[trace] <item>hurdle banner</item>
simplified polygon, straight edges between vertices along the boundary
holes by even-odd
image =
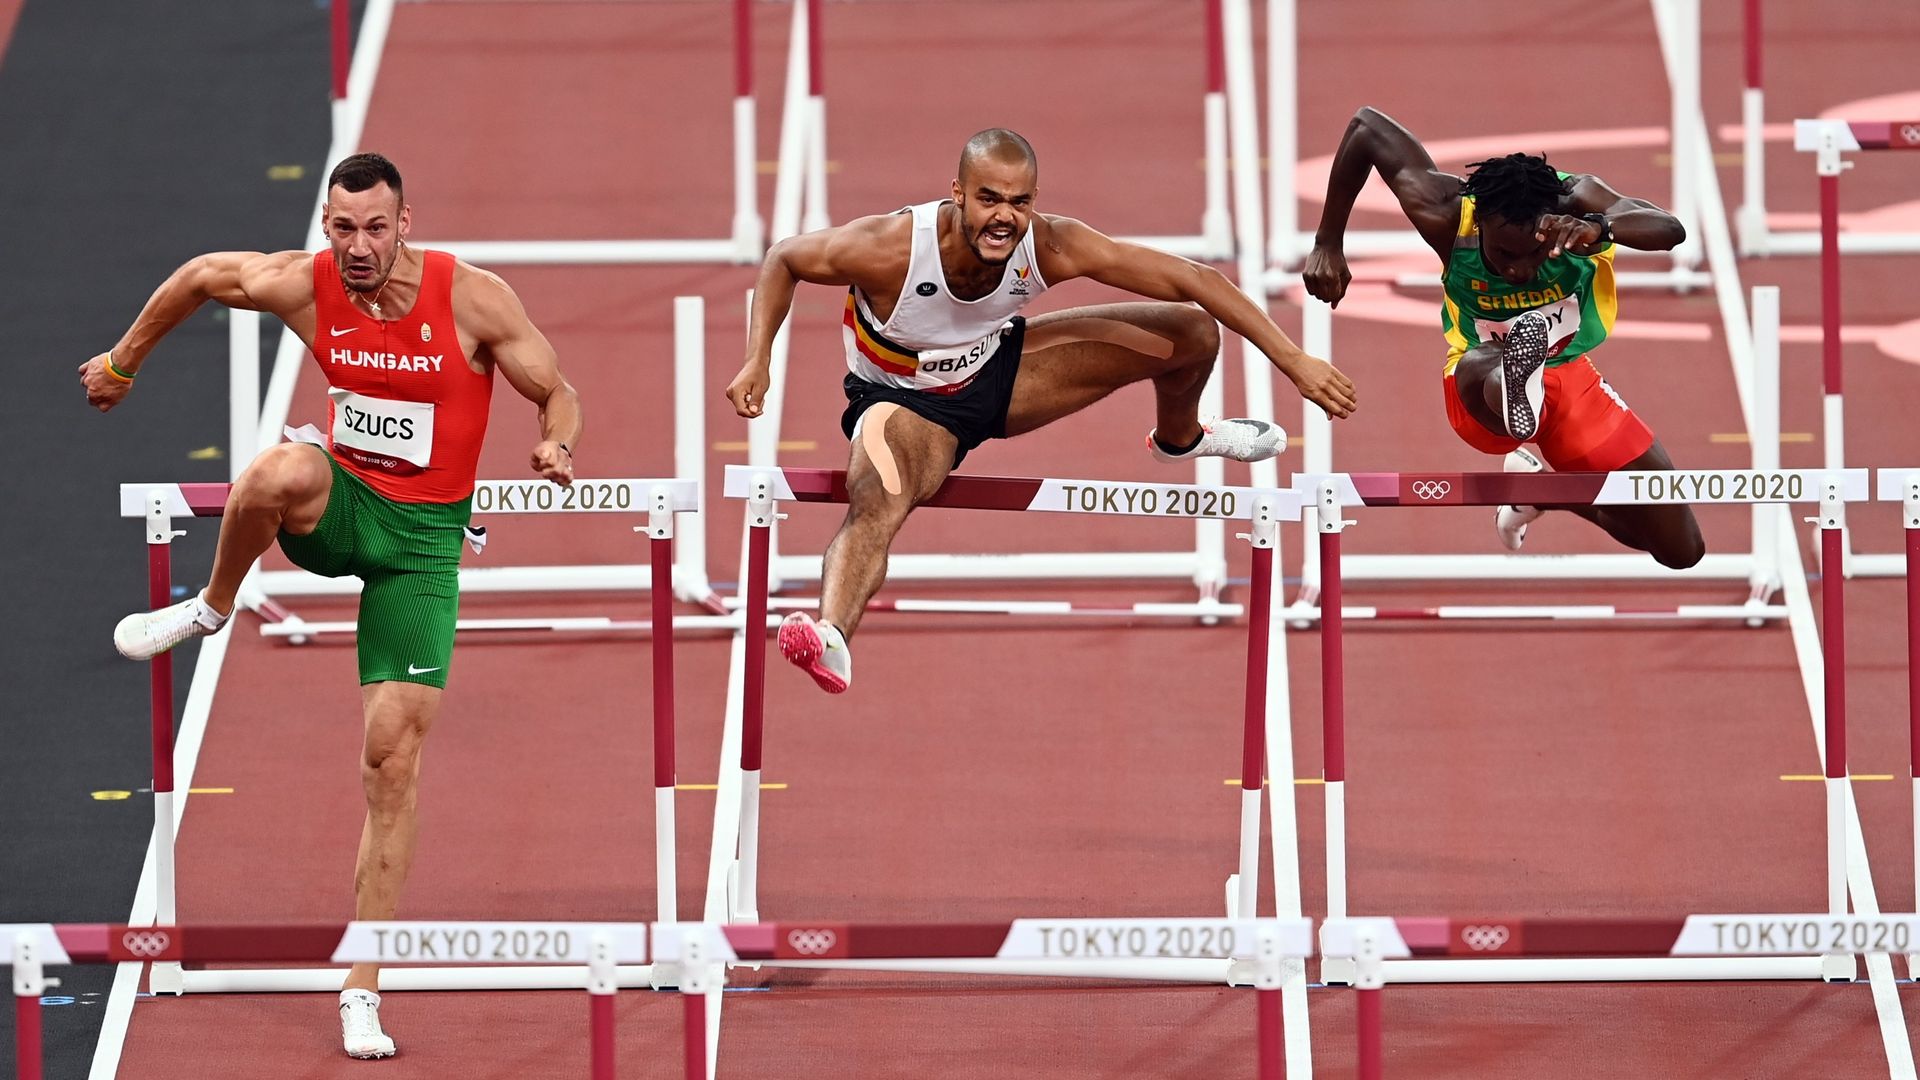
[[[1324,611],[1321,617],[1326,889],[1329,926],[1347,919],[1346,780],[1341,533],[1352,523],[1342,518],[1345,507],[1492,506],[1514,503],[1542,505],[1651,505],[1694,502],[1745,503],[1818,502],[1822,543],[1836,546],[1845,503],[1870,498],[1869,473],[1865,470],[1814,470],[1573,473],[1411,473],[1308,474],[1295,478],[1298,489],[1312,495],[1318,523]],[[1848,825],[1853,813],[1847,761],[1843,578],[1830,574],[1822,577],[1824,696],[1821,708],[1826,804],[1826,880],[1830,915],[1843,917],[1848,910]],[[1489,960],[1479,965],[1409,968],[1398,981],[1477,981],[1738,978],[1853,978],[1853,958],[1844,951],[1826,953],[1810,963],[1768,964],[1756,973],[1752,962],[1736,959],[1681,965],[1589,959],[1570,965]],[[1323,942],[1323,978],[1330,983],[1353,983],[1361,977],[1347,948],[1335,949]],[[1920,513],[1920,478],[1900,486],[1915,490],[1916,511]]]
[[[1259,867],[1259,823],[1271,704],[1266,681],[1270,660],[1272,563],[1281,521],[1298,520],[1302,497],[1290,490],[1041,478],[953,475],[921,507],[1247,520],[1251,531],[1241,535],[1252,545],[1254,585],[1250,591],[1246,710],[1243,729],[1242,794],[1237,870],[1226,882],[1227,914],[1238,919],[1255,915]],[[738,639],[723,734],[721,793],[716,812],[709,881],[709,919],[742,923],[759,922],[758,860],[765,695],[767,636],[763,631],[752,640]],[[747,501],[748,538],[743,597],[747,627],[764,626],[768,610],[769,536],[782,502],[844,503],[848,495],[843,471],[728,465],[723,494]],[[1203,982],[1245,981],[1252,973],[1224,964],[1144,960],[1135,978],[1166,978]],[[1057,960],[1037,960],[1027,973],[1053,975],[1068,973]],[[975,970],[964,965],[882,965],[913,970]]]
[[[1920,150],[1920,119],[1903,122],[1865,122],[1834,120],[1797,120],[1794,125],[1795,149],[1814,154],[1819,182],[1820,229],[1817,235],[1820,275],[1823,411],[1823,462],[1828,469],[1843,468],[1846,461],[1843,381],[1841,253],[1846,249],[1839,228],[1839,175],[1853,164],[1842,155],[1849,152],[1892,149]],[[1906,559],[1899,553],[1853,553],[1850,532],[1842,530],[1839,567],[1844,576],[1891,577],[1907,573]],[[1871,250],[1920,251],[1920,235],[1884,238],[1904,245]]]
[[[1414,965],[1454,966],[1477,963],[1469,959],[1411,959],[1497,956],[1546,963],[1598,963],[1594,960],[1556,961],[1561,957],[1660,957],[1675,965],[1746,962],[1754,979],[1797,978],[1785,964],[1787,958],[1805,959],[1837,953],[1883,956],[1920,946],[1920,916],[1909,914],[1861,915],[1818,913],[1814,914],[1692,914],[1683,918],[1379,917],[1328,920],[1321,928],[1320,949],[1324,963],[1338,959],[1355,967],[1357,1076],[1362,1080],[1382,1080],[1385,1040],[1381,1008],[1384,987],[1393,982],[1422,982]],[[1765,974],[1767,964],[1777,965],[1778,974]]]
[[[652,725],[655,801],[656,911],[667,920],[677,917],[676,788],[673,659],[675,620],[668,577],[673,561],[674,517],[700,507],[702,485],[696,480],[675,478],[576,479],[567,487],[543,479],[476,481],[473,513],[645,513],[648,522],[634,530],[648,534],[656,587],[651,592]],[[183,532],[172,527],[175,517],[221,517],[233,485],[221,483],[130,483],[119,486],[120,515],[144,519],[148,554],[148,606],[152,610],[172,604],[171,542]],[[176,916],[176,852],[172,651],[150,659],[150,728],[153,769],[156,923],[173,924]],[[322,990],[339,981],[338,971],[252,969],[187,971],[168,963],[155,968],[151,982],[155,993],[298,991]],[[478,977],[451,971],[408,969],[385,983],[390,989],[527,988],[552,986],[550,971],[496,968]],[[675,976],[671,970],[623,970],[618,974],[633,985],[663,985]]]

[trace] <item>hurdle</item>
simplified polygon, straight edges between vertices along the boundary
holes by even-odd
[[[358,921],[341,924],[184,925],[136,926],[90,923],[0,923],[0,938],[9,946],[0,963],[12,965],[19,1080],[41,1080],[44,1061],[39,997],[59,981],[45,976],[45,966],[90,963],[308,962],[410,964],[429,958],[460,967],[514,962],[552,968],[558,987],[588,992],[591,1080],[614,1080],[615,1006],[622,965],[671,965],[690,974],[679,987],[684,1021],[683,1077],[702,1080],[713,1075],[703,1036],[707,1000],[719,995],[728,965],[746,961],[866,960],[905,957],[973,958],[993,964],[1045,959],[1079,962],[1095,973],[1136,958],[1190,956],[1227,960],[1241,957],[1258,969],[1255,998],[1257,1075],[1263,1080],[1281,1080],[1279,989],[1283,961],[1303,960],[1313,952],[1312,926],[1305,918],[1021,918],[988,923],[903,923],[797,922],[744,926],[692,922]]]
[[[1580,473],[1409,473],[1308,474],[1296,478],[1300,492],[1314,502],[1321,560],[1323,607],[1321,621],[1328,920],[1347,919],[1344,685],[1341,534],[1350,523],[1342,518],[1345,507],[1361,506],[1634,505],[1686,503],[1818,503],[1822,544],[1836,554],[1845,503],[1868,499],[1868,471],[1778,470]],[[1848,911],[1850,831],[1856,831],[1846,754],[1844,582],[1837,574],[1822,577],[1824,697],[1813,710],[1820,719],[1825,772],[1827,883],[1830,914],[1843,916]],[[1855,969],[1850,955],[1830,954],[1813,963],[1759,965],[1735,960],[1685,965],[1592,960],[1577,966],[1495,960],[1405,971],[1396,981],[1547,981],[1605,979],[1804,978],[1851,979]],[[1352,982],[1353,971],[1341,961],[1325,971],[1328,982]],[[1853,900],[1863,911],[1872,901],[1857,889]],[[1811,627],[1811,606],[1802,598],[1797,606]],[[1804,577],[1787,579],[1791,604],[1795,583],[1804,591]]]
[[[1875,150],[1920,150],[1920,122],[1852,122],[1836,120],[1796,120],[1794,131],[1796,151],[1814,153],[1819,181],[1820,224],[1817,249],[1820,258],[1823,413],[1823,463],[1828,470],[1845,468],[1845,443],[1841,314],[1842,299],[1840,254],[1849,249],[1839,229],[1840,175],[1854,164],[1844,154]],[[1842,572],[1848,577],[1897,577],[1908,572],[1906,559],[1898,553],[1853,553],[1850,533],[1843,533],[1840,548]],[[1899,240],[1911,246],[1878,248],[1856,247],[1858,251],[1920,251],[1920,235],[1883,237],[1889,242]]]
[[[1786,606],[1772,602],[1785,576],[1770,504],[1754,503],[1750,551],[1709,553],[1697,566],[1682,571],[1665,568],[1645,554],[1526,555],[1522,554],[1409,554],[1344,556],[1346,581],[1487,580],[1745,580],[1748,592],[1742,603],[1638,607],[1553,604],[1464,605],[1423,608],[1348,607],[1346,618],[1369,620],[1430,619],[1584,621],[1742,621],[1752,625],[1788,618]],[[1751,472],[1765,475],[1779,469],[1779,287],[1754,287],[1751,341],[1733,350],[1743,404],[1748,404]],[[1310,403],[1303,408],[1303,466],[1296,478],[1334,473],[1332,423]],[[1303,543],[1300,587],[1286,614],[1299,627],[1321,617],[1322,571],[1319,548]],[[1333,356],[1333,314],[1330,306],[1309,298],[1305,304],[1303,338],[1308,351],[1323,357]],[[1310,503],[1305,511],[1310,531],[1317,509]]]
[[[1416,961],[1410,957],[1658,957],[1681,963],[1736,959],[1776,962],[1835,954],[1862,953],[1881,956],[1920,947],[1920,915],[1848,915],[1844,911],[1806,914],[1697,914],[1672,918],[1363,918],[1330,920],[1322,927],[1322,961],[1339,958],[1354,963],[1358,970],[1356,1041],[1359,1080],[1382,1080],[1385,1031],[1381,1016],[1382,992],[1389,981],[1390,962],[1446,964],[1472,961],[1439,959]]]
[[[475,513],[644,513],[658,586],[652,592],[651,655],[655,672],[652,715],[656,822],[655,847],[658,913],[671,920],[677,911],[676,872],[672,595],[665,579],[672,560],[674,515],[693,512],[699,504],[699,482],[685,479],[577,479],[571,489],[546,481],[479,481],[473,503]],[[148,556],[148,607],[159,608],[172,603],[171,542],[185,532],[173,528],[175,519],[221,517],[232,485],[222,483],[130,484],[120,485],[120,517],[143,519]],[[185,800],[175,801],[172,652],[149,660],[154,809],[155,921],[163,926],[175,922],[175,842]],[[156,964],[150,981],[154,993],[312,991],[335,987],[344,973],[320,969],[184,971],[176,964]],[[501,989],[546,987],[551,973],[502,967],[472,970],[411,969],[393,974],[391,989]],[[645,985],[654,972],[626,973]]]
[[[1911,123],[1860,123],[1828,118],[1794,121],[1795,150],[1816,150],[1823,155],[1818,169],[1822,180],[1822,224],[1818,230],[1775,230],[1769,225],[1765,184],[1766,142],[1764,75],[1764,17],[1762,0],[1744,0],[1742,7],[1743,64],[1742,112],[1740,129],[1743,198],[1736,221],[1742,256],[1811,255],[1833,250],[1843,253],[1888,254],[1920,252],[1920,233],[1844,232],[1826,222],[1825,189],[1828,179],[1849,165],[1827,163],[1823,147],[1802,145],[1802,125],[1813,124],[1836,127],[1838,150],[1886,149],[1887,145],[1872,145],[1882,127],[1890,127],[1896,136]],[[1859,146],[1847,146],[1846,128],[1870,129]]]
[[[1708,283],[1710,275],[1697,269],[1701,261],[1700,245],[1694,238],[1701,219],[1701,186],[1715,183],[1712,168],[1701,164],[1710,154],[1699,106],[1699,0],[1651,0],[1652,13],[1663,28],[1672,23],[1675,32],[1671,45],[1663,51],[1671,85],[1667,130],[1671,147],[1671,210],[1681,221],[1690,239],[1668,254],[1668,270],[1620,273],[1616,277],[1621,288],[1650,287],[1685,290]],[[1299,92],[1298,0],[1267,0],[1268,154],[1273,164],[1268,177],[1269,231],[1264,242],[1267,289],[1278,289],[1296,280],[1298,268],[1314,245],[1314,230],[1301,228],[1299,217],[1298,138]],[[1349,255],[1367,257],[1432,252],[1411,227],[1391,230],[1348,230],[1343,247]],[[1400,278],[1401,284],[1438,285],[1436,273]],[[1516,143],[1539,137],[1533,134],[1515,133]]]
[[[952,476],[922,507],[1012,511],[1031,511],[1248,521],[1253,560],[1243,738],[1241,823],[1236,874],[1227,878],[1227,907],[1232,917],[1250,917],[1256,909],[1259,867],[1259,829],[1272,708],[1268,687],[1273,559],[1281,521],[1298,520],[1303,497],[1291,490],[984,476]],[[739,659],[739,808],[736,840],[717,825],[713,860],[727,862],[726,911],[729,921],[758,922],[759,791],[762,773],[766,651],[765,633],[758,632],[756,641],[736,643],[745,653]],[[845,503],[848,498],[844,471],[728,465],[724,495],[746,500],[749,537],[744,593],[746,628],[763,627],[767,622],[770,535],[782,502]],[[1229,972],[1185,970],[1171,977],[1207,982],[1224,981]],[[1148,965],[1139,978],[1170,977],[1162,965]],[[730,737],[736,705],[730,690],[728,724]],[[733,749],[723,748],[723,760],[732,760]]]
[[[705,299],[698,296],[679,296],[673,303],[673,463],[675,476],[694,480],[704,476],[706,461]],[[664,587],[659,568],[643,564],[584,564],[563,566],[461,567],[460,584],[462,595],[575,592],[643,592]],[[324,635],[352,634],[354,620],[306,620],[281,601],[293,597],[357,596],[361,583],[353,578],[331,579],[298,570],[256,570],[241,594],[241,602],[262,617],[261,634],[301,644]],[[689,516],[679,524],[682,542],[673,548],[674,560],[664,581],[669,596],[702,608],[706,614],[676,616],[682,630],[726,630],[733,625],[709,582],[706,555],[704,485],[695,487]],[[258,394],[242,380],[258,373],[259,313],[235,309],[233,314],[231,446],[255,446],[253,403]],[[510,618],[461,618],[455,630],[573,633],[648,632],[654,622],[598,616],[551,617],[529,616]],[[476,511],[508,511],[533,493],[551,497],[551,491],[529,483],[476,489]],[[626,501],[610,509],[646,512],[632,489],[581,487],[580,496]],[[236,455],[230,475],[235,481],[248,462]],[[481,508],[480,499],[500,499]]]

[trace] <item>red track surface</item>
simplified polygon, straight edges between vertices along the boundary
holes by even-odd
[[[791,787],[766,793],[761,910],[770,917],[923,918],[1210,913],[1232,868],[1243,634],[1236,629],[1069,627],[876,616],[861,635],[856,690],[836,700],[777,663],[769,678],[767,779]],[[1355,626],[1348,642],[1351,906],[1358,913],[1493,910],[1555,914],[1816,909],[1823,904],[1820,786],[1777,779],[1819,770],[1785,630],[1415,626]],[[718,234],[726,228],[728,33],[723,4],[439,3],[399,6],[364,140],[406,168],[420,237],[548,238]],[[827,5],[833,212],[839,220],[940,194],[963,136],[990,123],[1018,127],[1041,149],[1044,208],[1123,233],[1191,232],[1200,216],[1200,3],[1076,0],[964,5],[899,2]],[[403,917],[644,918],[652,916],[647,664],[638,640],[463,639],[423,786],[423,841]],[[1253,1076],[1252,997],[1209,988],[1106,988],[767,971],[727,1001],[720,1058],[727,1075],[975,1077]],[[1397,988],[1386,997],[1390,1076],[1873,1076],[1885,1068],[1866,987],[1701,985]],[[236,793],[194,798],[182,832],[180,910],[191,921],[333,919],[345,915],[360,817],[353,649],[265,642],[246,623],[234,642],[195,781]],[[1664,124],[1666,86],[1648,9],[1631,0],[1507,15],[1477,44],[1413,0],[1303,6],[1301,154],[1327,154],[1356,105],[1378,104],[1428,138]],[[710,437],[745,437],[717,393],[737,365],[744,269],[508,269],[588,405],[584,475],[670,472],[669,297],[709,297]],[[141,1000],[127,1045],[123,1076],[358,1076],[369,1068],[340,1058],[328,1000],[285,996]],[[395,995],[385,1011],[403,1052],[383,1076],[584,1076],[586,1007],[577,994]],[[1854,770],[1897,778],[1856,787],[1883,909],[1910,909],[1900,583],[1859,581],[1849,588]],[[1437,330],[1341,318],[1335,348],[1364,405],[1339,431],[1341,465],[1356,469],[1487,467],[1447,431],[1439,405]],[[1741,429],[1713,299],[1634,294],[1622,316],[1708,326],[1710,341],[1621,340],[1600,362],[1684,465],[1735,467],[1745,450],[1708,437]],[[1811,115],[1827,104],[1911,89],[1912,12],[1890,2],[1770,14],[1770,118]],[[1139,445],[1150,397],[1139,388],[1053,429],[970,457],[977,473],[1154,478]],[[911,523],[900,551],[1142,549],[1183,543],[1183,527],[1092,519],[929,511]],[[784,437],[818,444],[783,461],[840,467],[837,296],[802,291]],[[1846,349],[1855,463],[1915,465],[1895,402],[1920,400],[1920,373],[1863,343]],[[622,521],[498,520],[483,564],[642,560],[645,548]],[[1543,599],[1629,604],[1738,599],[1738,588],[1358,587],[1349,602],[1403,605]],[[708,639],[679,651],[681,780],[715,777],[727,647]],[[1487,512],[1368,510],[1347,540],[1350,551],[1492,551]],[[1876,326],[1908,320],[1913,257],[1849,261],[1847,321]],[[621,998],[623,1075],[654,1075],[678,1043],[677,1007],[632,993]],[[1710,5],[1704,50],[1710,121],[1732,122],[1740,59],[1733,13]],[[1664,202],[1665,174],[1650,148],[1556,153],[1555,161]],[[1315,639],[1289,634],[1299,774],[1318,773]],[[680,797],[682,914],[702,909],[712,794]],[[1315,1069],[1339,1077],[1352,1069],[1350,997],[1313,993]],[[534,430],[529,409],[503,387],[482,475],[517,476]],[[1818,431],[1817,347],[1787,345],[1785,431]],[[1781,282],[1786,324],[1817,324],[1812,260],[1745,265],[1748,283]],[[785,12],[761,5],[762,157],[772,158]],[[1867,160],[1846,179],[1850,206],[1910,198],[1912,161]],[[1319,788],[1297,791],[1307,912],[1322,911]],[[1811,161],[1775,145],[1768,183],[1778,209],[1812,209]],[[837,515],[800,505],[781,536],[786,551],[818,551]],[[738,507],[721,503],[708,530],[716,578],[733,575]],[[1553,518],[1529,539],[1538,550],[1605,550],[1594,531]],[[1858,546],[1891,551],[1899,537],[1890,509],[1854,513]],[[1743,512],[1703,512],[1710,547],[1746,544]],[[641,602],[574,598],[537,604],[544,612],[641,614]],[[305,372],[293,421],[316,418],[323,398]],[[537,605],[473,601],[468,614],[511,614]],[[1787,465],[1817,465],[1817,447],[1789,441]],[[1102,300],[1101,289],[1058,291],[1058,305]],[[1788,62],[1790,44],[1818,43],[1818,61]],[[1237,343],[1229,348],[1229,401],[1238,400]],[[344,608],[300,601],[308,618]],[[1173,587],[1127,598],[1180,599]]]

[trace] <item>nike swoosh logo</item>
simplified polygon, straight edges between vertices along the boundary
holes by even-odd
[[[425,668],[418,668],[410,663],[407,670],[409,675],[416,675],[429,673],[441,670],[440,666]]]
[[[330,336],[337,337],[352,333],[358,330],[358,327],[351,327],[344,329],[334,327],[330,327]]]

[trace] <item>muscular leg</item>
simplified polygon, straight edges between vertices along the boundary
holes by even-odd
[[[863,417],[862,438],[854,440],[848,471],[848,507],[845,519],[825,552],[822,576],[821,621],[839,629],[848,638],[852,638],[871,599],[885,579],[889,546],[913,507],[936,491],[950,473],[958,443],[951,432],[903,408],[887,409],[884,404],[869,410]],[[886,452],[892,457],[897,477],[898,494],[891,493],[866,449],[868,424],[883,423]]]
[[[413,859],[417,830],[417,787],[423,742],[437,714],[443,692],[438,688],[410,682],[386,681],[362,686],[365,729],[361,774],[367,809],[355,874],[355,918],[361,920],[391,920]],[[350,970],[342,989],[378,990],[378,966],[356,963]]]
[[[1622,544],[1649,553],[1664,566],[1683,570],[1698,563],[1705,554],[1704,541],[1691,507],[1685,504],[1634,506],[1543,506],[1543,509],[1563,509],[1593,522]],[[1675,467],[1658,439],[1644,454],[1621,467],[1623,471],[1672,471]]]
[[[327,452],[310,444],[282,443],[261,452],[233,485],[223,515],[212,571],[205,591],[207,604],[223,616],[232,612],[237,589],[248,569],[273,543],[281,529],[299,536],[312,532],[326,509],[332,478]]]
[[[1501,350],[1498,342],[1485,343],[1463,355],[1454,370],[1456,395],[1470,417],[1491,433],[1505,438],[1509,434],[1501,415],[1503,373],[1501,363]]]
[[[1219,351],[1219,329],[1211,317],[1197,308],[1175,303],[1137,302],[1069,309],[1037,316],[1026,324],[1021,366],[1014,385],[1006,426],[1009,437],[1031,431],[1089,406],[1120,387],[1150,379],[1156,391],[1156,436],[1171,447],[1191,442],[1201,436],[1197,408]]]

